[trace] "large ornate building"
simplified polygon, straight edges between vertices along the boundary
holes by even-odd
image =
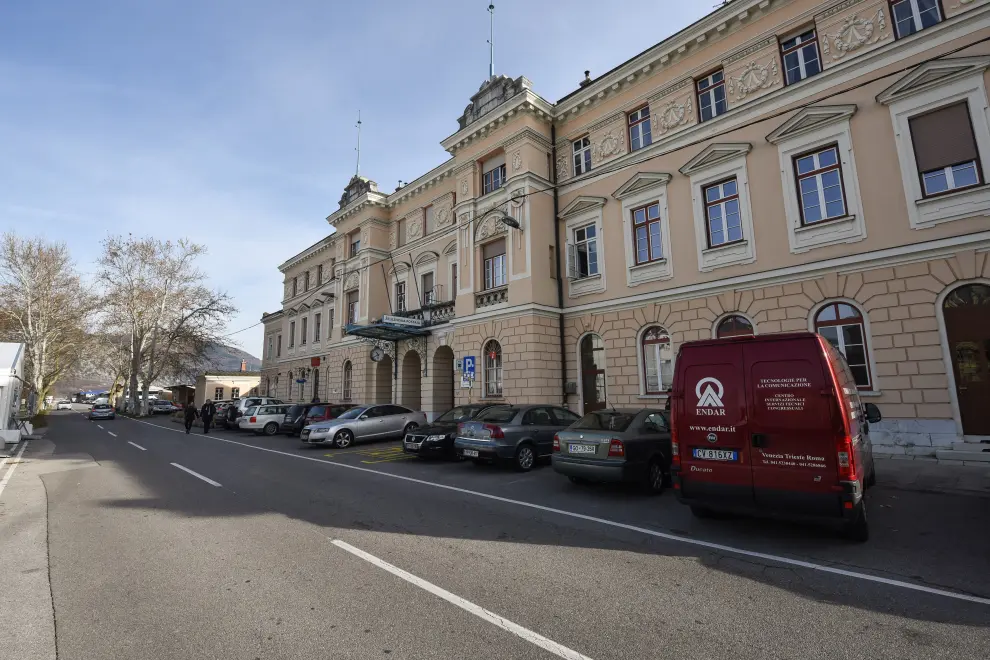
[[[493,77],[482,85],[443,144],[450,160],[390,194],[368,179],[354,176],[328,221],[334,233],[281,264],[285,285],[281,311],[266,315],[262,389],[290,400],[396,402],[436,414],[458,403],[481,400],[564,403],[579,413],[605,405],[661,404],[667,394],[679,343],[693,339],[816,329],[845,353],[864,397],[878,404],[886,418],[875,438],[888,453],[928,454],[990,432],[990,218],[990,125],[986,85],[990,56],[989,0],[733,0],[701,20],[553,103],[538,96],[526,78]]]

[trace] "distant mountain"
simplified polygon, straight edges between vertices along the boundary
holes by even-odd
[[[246,352],[235,347],[215,343],[207,352],[207,363],[202,370],[236,371],[240,369],[242,360],[246,361],[246,371],[260,371],[262,365],[261,360]]]

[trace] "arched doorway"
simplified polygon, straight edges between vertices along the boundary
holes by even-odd
[[[990,435],[990,375],[990,284],[968,284],[954,290],[943,300],[942,310],[963,430],[965,435]]]
[[[583,413],[587,413],[605,408],[607,396],[606,391],[606,382],[604,344],[600,336],[596,334],[588,334],[580,342],[580,362],[581,366]]]
[[[392,402],[393,366],[393,362],[390,356],[386,355],[377,363],[375,373],[375,402],[380,404]]]
[[[408,351],[402,359],[402,383],[400,404],[414,410],[418,411],[422,409],[421,384],[422,369],[419,354],[415,351]]]
[[[433,399],[432,410],[437,416],[454,407],[454,354],[450,346],[440,346],[435,353],[433,360]]]

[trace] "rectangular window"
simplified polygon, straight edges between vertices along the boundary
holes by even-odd
[[[217,401],[223,400],[223,387],[216,387],[214,393],[214,400]]]
[[[306,345],[308,340],[308,317],[301,318],[301,334],[300,345]]]
[[[484,275],[485,289],[497,288],[505,285],[506,281],[505,257],[506,247],[506,243],[504,237],[484,245],[482,253],[484,261]]]
[[[267,356],[269,359],[272,357],[273,351],[273,338],[269,336],[268,341]]]
[[[289,339],[289,348],[293,348],[295,344],[296,325],[295,321],[290,322]]]
[[[335,257],[330,259],[330,276],[331,282],[336,276],[335,266],[336,262],[336,259]]]
[[[572,278],[578,279],[598,275],[599,271],[596,225],[593,224],[578,228],[573,231],[572,262],[570,266]]]
[[[483,173],[483,194],[487,194],[499,189],[504,184],[506,176],[506,167],[504,163]]]
[[[310,272],[308,271],[304,273],[304,292],[308,292],[310,287]]]
[[[231,390],[231,398],[234,399],[239,398],[240,394],[240,388],[234,386]]]
[[[585,173],[591,170],[592,164],[592,156],[591,145],[589,136],[585,136],[573,142],[573,153],[574,175],[575,176]]]
[[[405,282],[397,282],[395,285],[395,291],[396,311],[400,313],[406,311],[406,287]]]
[[[450,268],[451,270],[451,300],[454,300],[456,298],[458,289],[458,268],[457,264],[451,264]]]
[[[397,241],[397,246],[401,246],[405,245],[406,241],[406,224],[407,224],[405,219],[401,219],[398,223],[396,235]]]
[[[984,181],[967,101],[963,101],[908,119],[923,195],[927,197],[979,185]]]
[[[436,225],[433,205],[428,205],[425,210],[425,234],[429,234],[433,233],[436,229]]]
[[[434,283],[434,273],[431,272],[423,274],[421,279],[422,287],[423,305],[424,307],[435,303],[437,299]]]
[[[939,23],[942,19],[940,8],[937,0],[890,0],[891,10],[894,22],[895,34],[897,38],[903,38],[921,30]]]
[[[350,237],[351,241],[350,246],[350,257],[356,256],[360,250],[360,232],[355,232]]]
[[[314,317],[314,341],[321,341],[322,321],[322,313],[316,313]]]
[[[630,151],[635,151],[650,145],[652,141],[649,106],[644,106],[628,115],[628,129],[629,135]]]
[[[349,324],[353,324],[357,323],[358,317],[359,300],[357,291],[352,291],[347,294],[347,321]]]
[[[737,242],[743,240],[737,183],[736,178],[721,183],[703,187],[703,194],[705,198],[706,218],[708,232],[709,248]]]
[[[781,42],[780,46],[785,72],[786,84],[789,85],[814,75],[820,73],[821,67],[818,49],[818,42],[815,30],[811,29],[799,35]]]
[[[332,337],[333,330],[334,326],[335,314],[335,309],[331,308],[329,311],[329,325],[328,338]]]
[[[633,218],[634,246],[637,264],[646,263],[663,259],[660,211],[659,203],[654,203],[633,211]]]
[[[276,357],[281,357],[282,351],[282,334],[276,336]]]
[[[696,82],[697,95],[698,99],[699,117],[701,122],[707,121],[726,112],[727,109],[723,71],[719,70],[706,77],[701,79]]]
[[[833,145],[802,156],[795,157],[794,161],[802,221],[803,226],[822,221],[845,216],[846,212],[843,184],[837,146]]]
[[[294,277],[292,283],[292,295],[294,296],[298,295],[298,277]]]
[[[324,267],[322,264],[317,266],[317,286],[322,285],[324,280]]]

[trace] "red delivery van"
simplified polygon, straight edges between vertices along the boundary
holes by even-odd
[[[874,404],[862,406],[854,378],[842,354],[822,336],[808,332],[688,342],[679,347],[671,396],[672,474],[677,495],[700,518],[717,511],[762,514],[791,518],[829,521],[842,527],[849,538],[864,541],[869,537],[865,492],[876,481],[868,422],[880,422],[880,412]]]

